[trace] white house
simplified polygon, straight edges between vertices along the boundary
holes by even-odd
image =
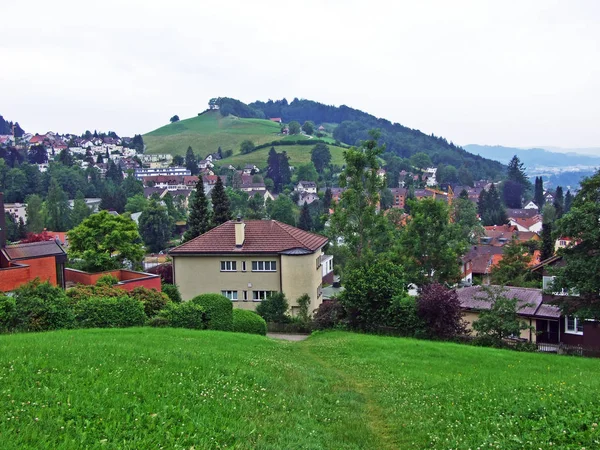
[[[10,215],[14,217],[17,222],[22,218],[24,223],[27,223],[26,204],[24,203],[5,203],[4,206],[5,212],[9,213]]]
[[[537,210],[539,209],[537,205],[532,201],[531,201],[526,205],[525,205],[523,209],[533,209]]]
[[[315,182],[309,181],[299,181],[296,187],[295,186],[295,191],[296,191],[302,194],[303,193],[311,193],[316,194],[317,192],[317,185]]]

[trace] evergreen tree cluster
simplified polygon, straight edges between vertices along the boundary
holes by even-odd
[[[489,190],[482,189],[478,201],[478,210],[483,226],[501,225],[506,223],[508,219],[506,213],[506,211],[503,205],[498,192],[494,184],[492,184]]]

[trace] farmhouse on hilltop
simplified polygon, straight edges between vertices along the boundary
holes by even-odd
[[[229,221],[179,246],[172,250],[174,283],[178,285],[183,299],[188,300],[202,293],[220,293],[229,298],[237,308],[254,310],[257,304],[273,293],[282,292],[286,295],[293,314],[297,308],[296,300],[305,293],[310,297],[310,311],[315,310],[322,302],[322,265],[323,247],[327,242],[326,238],[274,220],[253,220],[245,221]]]

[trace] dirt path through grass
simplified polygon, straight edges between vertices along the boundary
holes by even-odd
[[[400,448],[397,443],[390,428],[390,424],[386,421],[384,412],[374,399],[371,392],[371,387],[366,383],[360,382],[350,375],[337,368],[319,355],[314,352],[314,348],[309,345],[302,345],[302,351],[305,356],[327,371],[334,374],[338,379],[340,384],[348,391],[356,392],[364,402],[366,415],[365,421],[377,442],[373,443],[373,447],[382,450]]]

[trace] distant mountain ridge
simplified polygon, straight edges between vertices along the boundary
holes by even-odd
[[[511,147],[470,144],[462,147],[469,152],[487,158],[495,160],[506,165],[515,154],[525,166],[532,168],[538,166],[556,167],[577,166],[600,166],[600,157],[598,157],[571,152],[567,153],[562,153],[554,152],[539,148],[524,149]]]

